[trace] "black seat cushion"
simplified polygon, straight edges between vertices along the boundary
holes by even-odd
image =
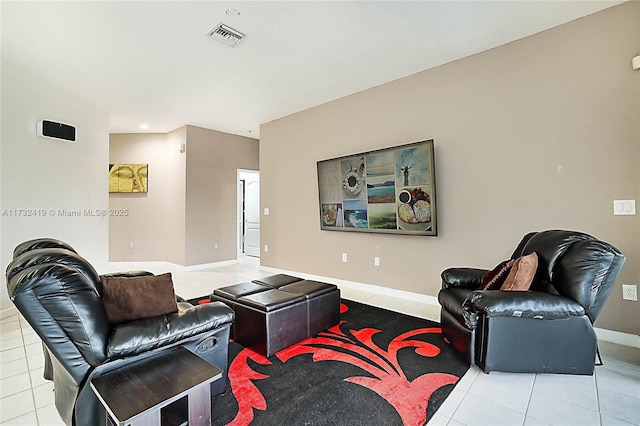
[[[265,291],[270,289],[270,287],[252,282],[247,282],[220,288],[214,290],[213,294],[220,297],[234,301],[243,296]]]
[[[310,280],[302,280],[291,284],[285,285],[279,288],[281,290],[304,295],[307,299],[318,296],[323,294],[328,293],[337,289],[336,285],[321,282]]]
[[[226,324],[231,323],[234,319],[234,313],[229,307],[220,302],[214,302],[207,304],[195,306],[177,313],[163,316],[143,319],[117,325],[112,328],[107,349],[108,358],[114,359],[132,356],[166,347],[184,341],[189,338],[215,329]]]
[[[271,312],[299,302],[302,302],[306,300],[305,296],[275,289],[271,289],[269,290],[244,296],[238,299],[238,303],[255,308],[264,312]]]
[[[285,285],[290,284],[297,281],[301,281],[301,278],[288,275],[284,274],[279,274],[271,276],[254,280],[253,282],[269,286],[275,288],[279,288]]]

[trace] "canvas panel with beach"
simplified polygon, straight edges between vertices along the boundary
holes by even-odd
[[[344,200],[344,221],[345,227],[354,228],[368,228],[367,210],[367,206],[365,200]]]

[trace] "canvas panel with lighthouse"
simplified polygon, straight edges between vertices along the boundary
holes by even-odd
[[[320,206],[321,229],[328,230],[357,231],[425,235],[437,235],[436,220],[434,155],[433,139],[410,144],[318,162],[318,179]]]

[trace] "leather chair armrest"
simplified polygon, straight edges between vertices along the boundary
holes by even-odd
[[[179,312],[185,311],[192,308],[194,305],[186,301],[182,300],[179,299],[183,299],[178,296],[176,296],[178,309]]]
[[[234,312],[226,305],[221,302],[214,302],[197,306],[172,314],[158,316],[116,325],[112,327],[107,348],[107,357],[111,360],[135,355],[174,344],[233,322]]]
[[[508,291],[492,290],[486,291],[478,290],[473,292],[464,303],[463,308],[465,316],[475,314],[490,317],[519,317],[546,320],[565,319],[585,315],[585,310],[581,305],[572,299],[563,296],[533,291]]]
[[[441,273],[442,283],[442,288],[449,288],[454,287],[474,289],[479,288],[483,278],[489,271],[485,269],[469,268],[450,268],[445,270]]]

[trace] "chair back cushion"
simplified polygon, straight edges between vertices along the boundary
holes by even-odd
[[[511,257],[512,261],[517,259],[523,255],[523,251],[525,246],[533,236],[537,234],[539,232],[531,232],[527,234],[526,234],[516,248],[513,253]]]
[[[587,240],[577,242],[571,245],[556,265],[553,276],[553,283],[559,292],[579,302],[585,309],[592,323],[594,322],[601,310],[614,285],[617,276],[625,260],[625,256],[617,249],[608,243],[597,240]]]
[[[605,300],[608,296],[625,259],[624,255],[612,245],[598,240],[592,236],[581,232],[560,230],[550,230],[527,235],[514,254],[514,256],[523,256],[535,252],[538,257],[538,268],[532,288],[539,290],[549,283],[562,295],[571,298],[581,304],[593,322],[599,313]]]
[[[110,329],[105,310],[101,300],[94,287],[80,271],[68,265],[48,263],[35,265],[17,272],[8,282],[7,288],[10,298],[55,357],[75,379],[82,380],[89,369],[105,362],[107,342]]]
[[[75,249],[67,243],[57,239],[51,238],[37,238],[22,243],[17,246],[16,247],[13,252],[13,259],[24,253],[31,250],[43,248],[61,248],[69,250],[77,253]]]
[[[530,237],[519,253],[517,257],[537,252],[539,263],[538,270],[540,275],[535,278],[546,278],[552,281],[555,265],[558,260],[566,251],[570,246],[576,242],[586,240],[595,240],[595,238],[587,234],[573,231],[555,230],[545,231],[536,233]]]
[[[8,281],[17,273],[32,266],[49,263],[64,264],[80,271],[94,288],[98,295],[102,297],[102,284],[99,275],[90,263],[75,252],[68,249],[60,248],[37,248],[25,252],[18,256],[8,265],[6,275]]]

